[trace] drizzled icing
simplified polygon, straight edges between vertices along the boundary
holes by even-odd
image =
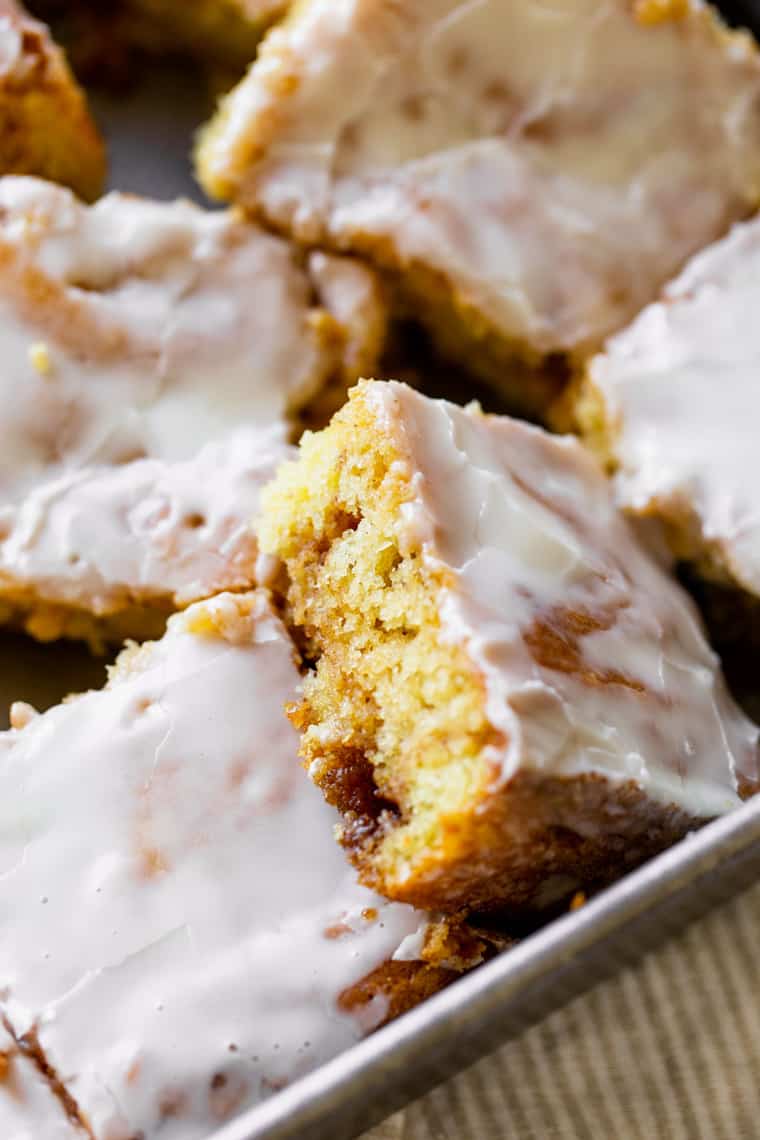
[[[337,319],[314,301],[315,284],[289,244],[221,212],[207,213],[185,201],[165,204],[112,194],[88,209],[63,189],[33,179],[7,178],[0,182],[0,404],[0,590],[27,587],[47,600],[70,602],[101,613],[118,608],[129,599],[167,595],[183,602],[241,583],[241,566],[252,550],[248,522],[257,509],[259,489],[287,452],[287,413],[303,404],[343,367],[343,348],[360,340],[359,318],[344,291]],[[332,274],[339,278],[343,264],[351,281],[370,277],[361,267],[334,258]],[[370,308],[366,292],[357,290],[357,314]]]
[[[760,67],[749,38],[723,32],[699,0],[677,7],[681,16],[654,22],[636,19],[631,0],[525,0],[421,0],[399,5],[377,0],[309,0],[269,34],[249,75],[225,102],[200,151],[201,172],[211,190],[252,205],[303,240],[363,251],[403,270],[420,264],[441,277],[500,334],[539,352],[586,350],[631,317],[692,252],[713,239],[755,202],[760,186]]]
[[[760,409],[760,221],[738,225],[726,238],[696,257],[665,291],[662,300],[644,310],[631,327],[610,341],[604,353],[591,362],[587,379],[603,400],[611,452],[619,467],[614,483],[620,503],[632,512],[658,515],[676,524],[689,554],[706,561],[723,576],[728,575],[750,592],[760,595],[760,511],[757,488],[760,466],[757,420]]]
[[[164,639],[123,655],[106,689],[82,695],[0,736],[0,993],[16,1035],[36,1024],[41,1046],[99,1140],[119,1140],[139,1134],[186,1140],[207,1135],[226,1118],[341,1051],[383,1019],[388,1007],[380,996],[352,1015],[338,1008],[340,995],[401,949],[405,958],[423,916],[409,907],[388,903],[357,883],[332,835],[335,816],[299,766],[296,735],[282,711],[299,683],[292,645],[263,592],[218,597],[172,617]]]
[[[86,1140],[85,1133],[70,1123],[61,1105],[31,1060],[21,1052],[0,1022],[0,1136],[5,1140]]]
[[[614,507],[608,483],[593,458],[572,438],[558,438],[519,422],[428,399],[397,383],[365,385],[363,394],[383,430],[391,433],[407,456],[412,493],[398,524],[402,550],[421,550],[427,563],[447,573],[439,602],[442,636],[462,646],[486,684],[488,719],[503,734],[505,746],[491,749],[501,781],[526,768],[567,776],[591,772],[615,781],[634,780],[656,800],[676,804],[692,815],[708,817],[738,805],[740,778],[757,779],[757,730],[735,706],[725,690],[718,660],[707,644],[691,601],[645,552]]]

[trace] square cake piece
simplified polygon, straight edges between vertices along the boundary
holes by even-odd
[[[262,496],[261,547],[285,559],[289,615],[313,667],[293,717],[302,734],[300,750],[312,776],[343,815],[341,838],[366,883],[393,898],[450,912],[464,906],[514,910],[539,908],[576,889],[609,881],[710,818],[730,810],[758,786],[758,733],[726,693],[720,669],[689,598],[645,551],[615,508],[608,482],[594,458],[575,439],[556,437],[523,423],[428,399],[399,383],[362,384],[324,432],[304,437],[298,462],[286,464]]]
[[[85,199],[95,198],[101,191],[105,175],[105,153],[102,141],[88,110],[84,95],[72,75],[62,51],[52,40],[45,25],[30,18],[16,0],[0,0],[0,174],[24,174],[41,176],[69,186]]]
[[[760,62],[750,37],[725,30],[702,0],[555,0],[550,4],[529,0],[409,0],[303,0],[266,38],[250,73],[222,105],[199,146],[199,173],[209,193],[237,201],[298,241],[361,254],[389,274],[401,309],[424,321],[445,354],[495,383],[514,405],[541,413],[566,364],[600,347],[604,338],[632,318],[684,261],[756,206],[760,195]]]
[[[693,562],[708,579],[737,588],[756,599],[760,596],[760,515],[757,508],[760,461],[755,411],[760,409],[760,329],[756,318],[760,305],[760,221],[755,220],[736,226],[731,234],[693,259],[680,276],[666,288],[661,299],[646,309],[629,328],[610,340],[604,352],[591,361],[574,410],[581,428],[613,471],[618,502],[631,514],[656,517],[664,523],[675,556]]]
[[[247,588],[255,581],[256,544],[250,523],[261,487],[286,453],[293,418],[313,400],[321,405],[376,360],[384,336],[384,305],[373,273],[350,260],[319,254],[307,256],[228,212],[206,212],[187,202],[161,203],[113,194],[86,208],[66,190],[37,180],[8,178],[0,182],[0,526],[0,620],[22,625],[42,640],[64,635],[94,639],[155,636],[169,611],[221,590]]]
[[[299,676],[294,647],[263,591],[218,597],[172,617],[163,640],[123,652],[105,689],[79,696],[38,716],[27,706],[13,706],[14,728],[0,737],[0,1006],[17,1040],[36,1050],[94,1140],[159,1136],[164,1140],[205,1140],[224,1121],[319,1065],[448,981],[481,947],[469,934],[404,905],[388,902],[362,887],[333,837],[334,814],[298,764],[296,735],[283,708],[296,697]]]

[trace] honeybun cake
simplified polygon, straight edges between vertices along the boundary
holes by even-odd
[[[0,174],[26,174],[39,176],[68,185],[86,199],[94,198],[101,191],[105,175],[105,154],[102,141],[90,116],[84,96],[71,73],[63,53],[51,39],[46,27],[30,17],[15,0],[0,0]]]
[[[0,340],[0,621],[21,625],[38,638],[81,637],[93,642],[158,635],[169,611],[224,589],[240,589],[269,580],[269,565],[259,562],[251,522],[262,486],[288,451],[288,438],[300,409],[328,404],[377,357],[384,335],[384,307],[378,284],[371,272],[352,261],[318,253],[308,256],[227,212],[206,212],[186,202],[162,203],[113,194],[86,208],[65,190],[35,179],[0,179]]]
[[[710,818],[731,809],[758,786],[758,732],[731,701],[690,599],[639,544],[616,508],[602,469],[579,443],[515,421],[429,399],[398,383],[367,382],[359,386],[326,430],[303,438],[298,461],[286,464],[262,495],[261,548],[285,559],[289,618],[312,665],[292,719],[301,731],[301,754],[313,778],[342,813],[341,840],[367,885],[395,899],[452,913],[462,906],[521,911],[539,909],[579,888],[608,881]]]
[[[558,0],[549,5],[533,0],[409,0],[301,0],[267,36],[248,75],[226,99],[202,138],[198,158],[200,178],[209,193],[238,202],[299,242],[358,253],[385,271],[394,286],[397,305],[423,319],[444,354],[495,383],[516,408],[542,414],[569,361],[581,359],[638,312],[687,258],[757,206],[760,189],[760,64],[750,37],[727,31],[700,0]]]
[[[613,471],[617,501],[631,514],[656,517],[663,523],[675,555],[695,565],[696,571],[711,583],[710,599],[727,603],[732,595],[757,632],[760,627],[756,600],[760,592],[760,526],[756,498],[760,465],[754,421],[760,402],[760,336],[756,316],[760,302],[760,223],[755,220],[736,226],[728,236],[693,259],[678,278],[667,286],[661,299],[646,309],[628,329],[616,335],[590,364],[577,394],[575,416],[587,439]]]
[[[129,1137],[205,1138],[224,1120],[315,1067],[449,980],[482,952],[477,939],[406,905],[388,902],[360,885],[332,835],[334,816],[297,762],[297,737],[282,709],[295,698],[299,677],[294,649],[265,592],[219,596],[172,617],[163,640],[124,651],[105,689],[79,696],[41,715],[19,704],[12,709],[15,727],[0,736],[0,925],[0,1009],[14,1038],[31,1055],[71,1114],[95,1140]]]

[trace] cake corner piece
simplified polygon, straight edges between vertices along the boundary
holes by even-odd
[[[449,912],[464,907],[520,911],[545,906],[576,889],[609,881],[711,817],[735,807],[757,783],[757,731],[732,703],[690,601],[643,550],[614,508],[606,480],[593,458],[574,440],[557,438],[523,424],[425,398],[400,384],[367,382],[357,388],[326,430],[303,439],[299,460],[286,464],[263,495],[262,547],[281,556],[287,569],[289,619],[313,665],[293,718],[301,733],[301,757],[328,800],[343,813],[341,838],[366,883],[394,898]]]

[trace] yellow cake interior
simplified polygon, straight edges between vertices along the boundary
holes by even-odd
[[[263,549],[281,554],[289,572],[289,613],[315,666],[305,680],[303,700],[293,717],[302,734],[302,757],[327,796],[344,814],[343,840],[366,881],[399,898],[416,898],[420,884],[459,857],[467,840],[467,821],[488,784],[489,772],[482,750],[493,732],[485,716],[483,687],[461,650],[440,638],[437,601],[445,582],[441,571],[426,566],[418,551],[400,552],[398,536],[401,507],[411,496],[407,458],[386,432],[381,434],[359,388],[326,431],[304,437],[299,461],[285,465],[265,494],[260,539]]]

